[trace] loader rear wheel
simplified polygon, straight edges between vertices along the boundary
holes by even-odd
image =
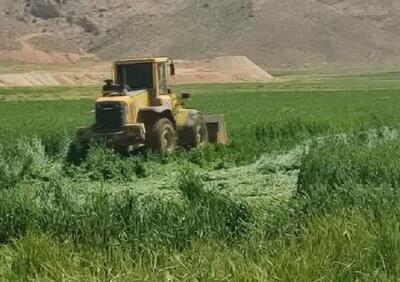
[[[175,151],[177,143],[176,140],[176,132],[173,123],[167,118],[162,118],[156,122],[152,127],[146,139],[147,145],[154,151],[165,153],[170,153]]]

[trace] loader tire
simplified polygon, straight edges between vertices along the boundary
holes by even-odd
[[[85,143],[80,142],[76,140],[75,140],[70,143],[67,155],[67,161],[72,164],[77,165],[79,165],[86,159],[89,146]]]
[[[184,147],[189,148],[196,148],[201,147],[207,144],[208,144],[209,140],[208,137],[208,133],[205,121],[201,118],[197,118],[192,127],[186,129],[184,132],[182,137],[183,141]]]
[[[177,144],[177,140],[175,128],[172,122],[167,118],[162,118],[155,122],[146,138],[146,142],[148,146],[151,150],[163,153],[171,153],[175,151]]]
[[[118,146],[114,148],[115,151],[123,157],[126,157],[130,155],[130,150],[129,152],[128,146]]]

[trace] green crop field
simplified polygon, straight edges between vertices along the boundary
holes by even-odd
[[[195,107],[207,113],[225,113],[230,141],[227,146],[211,146],[166,156],[144,152],[125,158],[102,145],[93,145],[85,162],[76,167],[66,162],[66,153],[76,128],[92,123],[91,110],[99,88],[93,86],[73,87],[0,88],[0,221],[0,281],[398,281],[400,274],[400,72],[390,72],[351,74],[317,74],[305,73],[280,73],[274,81],[264,84],[218,84],[177,86],[178,90],[194,93],[187,106]]]

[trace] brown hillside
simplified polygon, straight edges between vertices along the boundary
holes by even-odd
[[[400,62],[400,52],[398,47],[400,43],[400,2],[396,0],[311,0],[307,1],[289,0],[272,1],[268,0],[168,0],[164,1],[154,0],[80,0],[3,0],[1,5],[2,19],[2,38],[0,48],[4,49],[21,48],[17,40],[19,36],[31,33],[44,32],[64,39],[89,52],[94,53],[104,59],[132,56],[147,56],[165,54],[183,59],[200,59],[219,56],[240,55],[246,56],[263,66],[275,67],[334,64],[347,65],[378,64],[391,64]]]

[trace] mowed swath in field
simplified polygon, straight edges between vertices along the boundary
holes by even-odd
[[[197,160],[198,156],[194,156],[192,161],[209,170],[219,166],[232,168],[226,172],[225,180],[220,180],[212,175],[208,177],[223,186],[231,184],[231,189],[236,190],[237,194],[250,194],[254,197],[255,190],[262,194],[263,185],[268,185],[268,176],[259,175],[255,166],[260,159],[281,158],[280,152],[303,145],[304,141],[316,136],[378,127],[382,125],[396,126],[399,119],[394,113],[397,109],[400,102],[397,89],[400,85],[397,81],[397,73],[379,73],[377,74],[349,75],[315,74],[283,75],[271,83],[186,85],[177,86],[177,92],[188,91],[194,94],[187,106],[197,108],[207,113],[220,112],[226,115],[228,133],[231,141],[230,145],[218,152],[208,152],[207,161]],[[8,88],[0,89],[0,96],[9,101],[1,104],[2,123],[0,136],[5,144],[13,143],[23,137],[30,138],[35,137],[41,139],[47,147],[58,146],[63,143],[65,138],[73,137],[77,127],[93,123],[94,117],[91,112],[95,98],[99,95],[98,86],[85,86],[83,87],[54,87]],[[241,185],[239,179],[246,178],[245,171],[255,179],[261,178],[261,188],[250,189],[248,192],[240,191],[235,186]],[[164,180],[174,183],[174,178],[168,179],[168,173],[159,179],[145,179],[142,184],[127,185],[128,188],[143,186],[142,192],[153,182],[152,190],[165,187]],[[296,185],[296,175],[289,186],[283,183],[284,188],[293,192],[293,185]],[[16,118],[16,112],[29,113],[29,119]],[[161,167],[158,171],[166,170],[173,171],[178,169],[174,161],[168,169]],[[244,181],[244,187],[254,186],[254,183]],[[295,156],[289,163],[298,161],[299,156]],[[278,192],[288,195],[287,190]],[[281,174],[282,182],[286,176]],[[153,170],[150,164],[148,170]]]
[[[65,151],[76,127],[93,123],[92,109],[97,88],[85,88],[91,98],[80,100],[52,100],[51,95],[77,94],[81,88],[34,88],[0,89],[0,96],[16,97],[22,94],[24,98],[0,102],[0,169],[5,173],[0,176],[0,263],[0,277],[6,280],[25,279],[41,280],[46,279],[60,280],[65,273],[77,280],[115,279],[120,281],[173,279],[178,280],[257,280],[261,281],[288,280],[307,281],[320,279],[346,281],[377,279],[384,282],[396,277],[400,270],[398,238],[395,223],[400,216],[398,208],[400,173],[397,165],[400,159],[400,146],[397,141],[400,103],[398,72],[354,75],[312,74],[280,75],[278,81],[265,84],[224,84],[179,86],[178,90],[192,92],[194,97],[187,104],[208,113],[218,112],[225,113],[230,141],[227,146],[213,146],[169,156],[145,154],[123,158],[101,146],[93,147],[86,162],[77,168],[64,163]]]

